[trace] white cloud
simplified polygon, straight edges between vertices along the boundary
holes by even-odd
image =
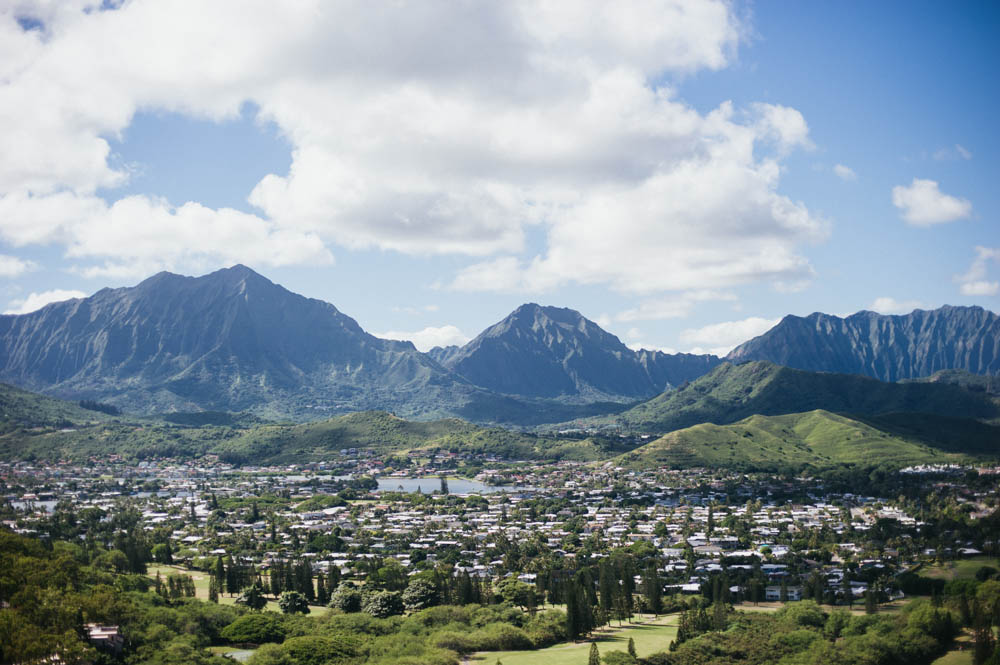
[[[750,317],[742,320],[729,321],[712,324],[699,328],[686,329],[681,332],[679,338],[682,345],[693,345],[689,353],[711,353],[719,356],[723,356],[740,344],[767,331],[778,323],[781,319],[767,319],[760,317]]]
[[[9,315],[18,315],[33,312],[51,303],[64,301],[70,299],[87,297],[83,291],[55,289],[38,293],[33,292],[23,299],[18,299],[10,301],[8,309],[3,313]]]
[[[941,192],[936,181],[914,178],[910,186],[895,186],[892,191],[892,204],[900,209],[904,220],[915,226],[927,226],[940,223],[950,222],[969,217],[972,211],[972,203],[966,199],[954,197]]]
[[[61,192],[50,195],[36,196],[15,193],[0,197],[0,218],[9,222],[0,224],[0,237],[17,246],[43,241],[42,237],[54,238],[66,246],[66,257],[89,262],[77,271],[88,277],[140,277],[162,269],[178,269],[183,266],[208,270],[240,262],[272,266],[308,263],[319,264],[332,262],[332,256],[315,233],[284,229],[267,220],[231,209],[211,209],[192,202],[176,208],[164,200],[140,196],[123,197],[110,206],[97,196]]]
[[[6,255],[0,255],[0,277],[16,277],[29,271],[34,270],[37,266],[34,262],[21,259],[17,257]]]
[[[968,271],[961,275],[956,276],[955,280],[960,284],[960,291],[962,295],[971,296],[994,296],[1000,293],[1000,282],[989,280],[989,263],[1000,263],[1000,247],[996,248],[977,246],[975,249],[976,255]]]
[[[425,352],[436,346],[463,345],[468,342],[471,338],[454,325],[446,325],[438,327],[427,327],[421,330],[412,332],[391,331],[380,333],[375,333],[375,337],[405,341],[411,341],[418,350]]]
[[[948,148],[942,148],[935,152],[933,156],[935,160],[941,161],[964,160],[971,160],[973,156],[971,152],[960,144],[956,144],[952,147]]]
[[[637,307],[622,311],[615,318],[619,321],[661,320],[665,319],[682,318],[689,316],[696,303],[710,301],[736,301],[736,297],[734,293],[706,290],[684,292],[676,296],[653,299],[642,303]]]
[[[857,175],[853,169],[845,165],[837,163],[833,168],[834,173],[841,179],[845,181],[853,181],[857,179]]]
[[[751,107],[758,115],[757,125],[761,135],[774,141],[780,150],[786,152],[797,147],[811,149],[813,145],[810,140],[808,126],[802,114],[794,108],[778,105],[756,103]]]
[[[790,149],[810,146],[807,122],[796,109],[759,103],[740,110],[727,103],[703,115],[651,80],[728,65],[746,29],[723,0],[661,0],[625,5],[544,2],[474,3],[420,2],[379,9],[370,3],[189,2],[124,4],[119,10],[83,13],[78,3],[36,12],[46,30],[26,32],[17,27],[13,10],[0,13],[0,63],[0,189],[1,205],[16,215],[0,215],[0,237],[14,244],[63,245],[84,275],[130,274],[166,267],[206,268],[238,260],[275,265],[332,260],[327,247],[378,248],[422,255],[456,253],[483,258],[459,273],[452,286],[470,290],[544,290],[567,282],[598,283],[637,293],[728,287],[747,282],[803,283],[813,273],[799,246],[824,238],[825,226],[805,206],[778,193],[782,160]],[[126,182],[130,173],[111,158],[107,136],[122,136],[137,109],[173,111],[208,119],[234,117],[246,101],[256,105],[261,120],[274,122],[293,147],[289,173],[266,175],[248,195],[259,214],[251,215],[146,197],[103,204],[94,193]],[[542,224],[548,247],[537,257],[521,257],[528,224]],[[207,232],[191,243],[191,229],[203,226]],[[770,145],[773,155],[754,153]]]
[[[923,309],[928,306],[920,300],[905,300],[901,301],[891,297],[877,297],[866,309],[883,314],[906,314],[911,312],[916,309]]]

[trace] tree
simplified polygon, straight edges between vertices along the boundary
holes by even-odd
[[[873,614],[877,612],[877,608],[876,593],[874,585],[870,585],[865,592],[865,610],[866,614]]]
[[[599,620],[601,624],[609,623],[612,617],[613,610],[616,606],[615,601],[617,594],[617,583],[614,579],[610,563],[607,559],[602,559],[599,565],[599,576],[598,580],[600,605],[599,606]]]
[[[362,596],[360,592],[348,583],[341,583],[331,597],[329,606],[347,613],[360,612],[362,605]]]
[[[400,593],[395,591],[376,591],[363,595],[362,600],[362,610],[366,613],[376,618],[385,618],[403,613],[404,607]]]
[[[413,579],[402,593],[401,599],[407,610],[412,611],[424,609],[438,604],[439,600],[439,596],[437,588],[431,582],[421,579]]]
[[[244,605],[252,610],[258,611],[266,607],[267,601],[264,596],[262,586],[258,583],[256,583],[244,591],[238,599],[234,603]],[[310,612],[306,604],[304,613]],[[284,612],[284,607],[281,608]]]
[[[647,567],[642,579],[643,585],[643,593],[648,611],[658,615],[662,610],[662,584],[659,577],[658,567],[655,561],[651,561]]]
[[[588,665],[601,665],[600,654],[596,643],[592,642],[589,654]]]
[[[536,605],[534,588],[527,584],[513,577],[508,577],[498,583],[496,587],[496,592],[504,601],[513,605],[517,605],[525,609],[533,608]]]
[[[297,613],[308,614],[310,611],[307,600],[302,593],[295,591],[284,591],[281,595],[278,601],[279,607],[284,614],[293,614]]]
[[[444,475],[440,475],[440,494],[445,495],[449,495],[449,490],[447,477]]]
[[[218,603],[219,599],[219,594],[218,585],[215,578],[211,577],[209,581],[209,601],[214,603]]]
[[[629,639],[627,650],[628,654],[634,659],[637,658],[636,650],[634,640],[631,636]]]
[[[996,646],[996,641],[993,635],[991,613],[977,597],[972,604],[972,617],[973,637],[975,643],[973,657],[973,665],[984,665],[993,653]]]

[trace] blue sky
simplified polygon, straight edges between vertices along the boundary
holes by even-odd
[[[0,170],[0,299],[8,311],[25,311],[50,300],[134,283],[162,269],[196,275],[240,261],[294,291],[331,302],[375,333],[413,339],[420,346],[463,341],[527,301],[576,308],[633,346],[723,352],[788,314],[850,313],[867,307],[894,314],[946,304],[975,304],[997,311],[1000,269],[998,132],[994,129],[1000,12],[993,3],[725,3],[693,1],[644,6],[570,3],[543,13],[532,2],[456,7],[448,3],[415,3],[379,13],[368,3],[288,8],[221,2],[192,25],[200,6],[137,2],[107,11],[87,11],[87,2],[16,6],[2,14],[0,108],[7,119],[0,140],[9,163]]]

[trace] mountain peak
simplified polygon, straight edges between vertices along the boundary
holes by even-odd
[[[471,382],[498,392],[536,397],[570,397],[575,399],[606,400],[634,399],[656,395],[674,382],[679,383],[702,374],[718,362],[718,358],[693,356],[677,357],[660,353],[636,352],[625,346],[618,338],[574,309],[525,303],[461,348],[433,349],[431,355],[443,365],[455,371]]]

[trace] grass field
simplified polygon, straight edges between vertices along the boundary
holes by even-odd
[[[968,635],[963,635],[957,639],[953,645],[953,648],[944,655],[934,661],[932,665],[973,665],[973,645]]]
[[[630,637],[635,641],[637,655],[641,657],[667,650],[671,641],[676,637],[678,615],[666,615],[655,619],[647,616],[642,624],[626,624],[620,628],[616,626],[595,633],[594,640],[602,654],[611,651],[625,651]],[[505,665],[577,665],[587,662],[591,641],[575,643],[564,643],[538,650],[498,652],[480,652],[471,657],[469,662],[484,665],[493,665],[498,659]]]
[[[950,581],[954,580],[973,579],[977,570],[984,566],[989,566],[1000,570],[1000,559],[981,556],[947,562],[931,566],[924,566],[919,572],[922,576]]]
[[[154,579],[158,571],[165,580],[170,573],[179,573],[191,576],[194,581],[197,599],[208,600],[209,592],[209,574],[202,571],[188,570],[180,566],[158,565],[148,566],[147,576]],[[237,596],[231,597],[223,592],[219,597],[219,604],[234,604]],[[281,611],[276,600],[269,600],[265,609],[277,612]],[[311,613],[325,612],[327,608],[316,605],[310,605]]]

